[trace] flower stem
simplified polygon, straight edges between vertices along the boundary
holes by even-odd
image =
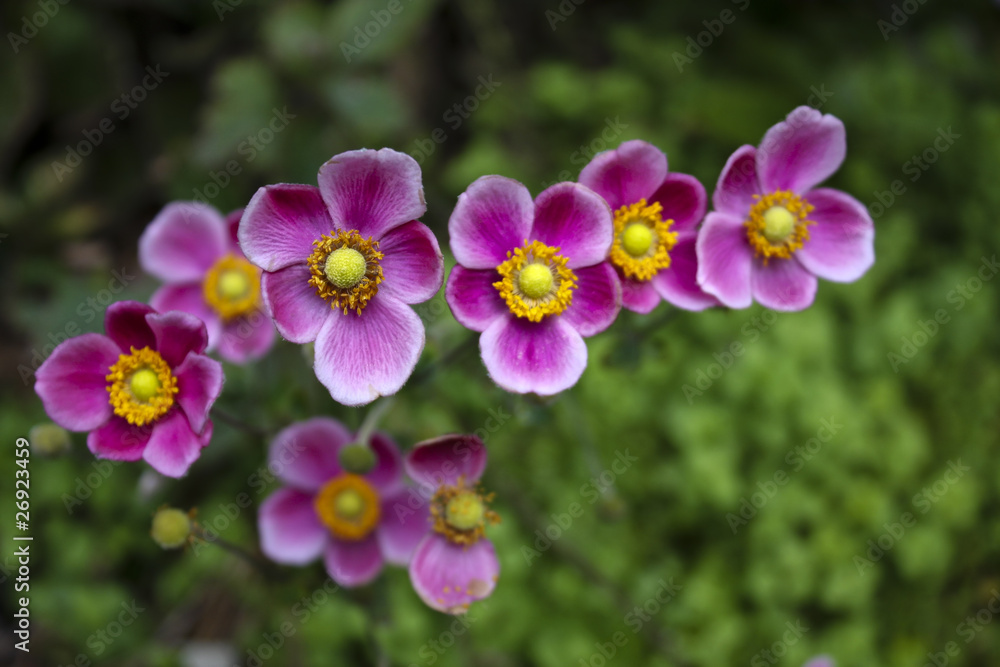
[[[379,421],[383,415],[394,402],[394,397],[389,396],[381,399],[370,408],[357,432],[356,443],[368,447],[370,446],[370,438],[377,426]]]
[[[266,438],[268,434],[266,430],[262,428],[248,424],[217,406],[211,407],[211,416],[235,429],[262,439]]]

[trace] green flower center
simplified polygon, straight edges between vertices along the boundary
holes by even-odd
[[[787,239],[794,229],[796,218],[789,210],[782,206],[773,206],[763,213],[764,225],[763,234],[768,241],[772,243],[779,243]]]
[[[633,257],[640,257],[647,254],[653,242],[653,232],[647,225],[640,223],[633,223],[626,228],[622,236],[622,245],[626,252]]]
[[[484,518],[485,508],[479,495],[473,492],[462,492],[449,500],[446,507],[446,522],[456,529],[464,531],[471,530],[480,525]]]
[[[129,388],[133,396],[140,401],[146,402],[157,394],[160,389],[161,385],[155,372],[147,368],[143,368],[136,371],[129,380]]]
[[[337,495],[335,502],[335,510],[337,514],[346,519],[354,519],[360,516],[365,507],[364,500],[358,492],[352,489],[346,489]]]
[[[552,290],[554,283],[554,277],[550,268],[544,264],[538,263],[532,263],[522,268],[518,277],[518,286],[523,294],[532,299],[539,299],[547,295]]]
[[[249,290],[250,286],[246,276],[242,271],[223,271],[218,278],[217,288],[220,296],[228,300],[235,300],[247,294]]]
[[[330,283],[341,289],[349,289],[357,285],[366,276],[367,264],[365,257],[359,251],[349,247],[340,247],[329,254],[325,263],[324,272]]]

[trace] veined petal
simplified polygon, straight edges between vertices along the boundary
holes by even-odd
[[[467,269],[457,264],[450,272],[445,291],[446,300],[457,321],[468,329],[479,332],[484,331],[496,318],[504,316],[509,310],[493,284],[501,279],[497,270],[481,270]]]
[[[631,140],[622,143],[618,148],[600,153],[587,164],[580,173],[579,182],[595,191],[606,200],[612,210],[617,210],[623,206],[631,205],[642,199],[649,200],[651,196],[663,182],[668,170],[667,157],[661,150],[645,141]]]
[[[449,235],[451,250],[459,264],[470,269],[494,269],[507,259],[507,253],[523,245],[531,233],[534,216],[534,204],[527,188],[516,180],[500,176],[483,176],[476,180],[461,194],[449,220]]]
[[[317,187],[297,184],[277,184],[260,188],[247,205],[238,228],[239,245],[249,261],[266,271],[275,271],[299,263],[304,264],[313,250],[313,242],[334,229],[335,225]]]
[[[816,223],[808,228],[810,237],[794,255],[805,268],[815,275],[828,280],[839,282],[851,282],[861,277],[874,263],[874,225],[864,205],[853,197],[837,190],[822,188],[810,191],[805,198],[815,207],[808,217]]]
[[[441,287],[444,277],[444,268],[443,257],[436,238],[427,225],[414,221],[396,227],[385,234],[379,244],[379,249],[384,255],[380,263],[384,276],[383,283],[378,287],[406,304],[420,303],[433,297]]]
[[[450,614],[461,614],[466,612],[471,603],[488,597],[493,591],[499,576],[500,566],[492,543],[487,539],[482,539],[469,546],[452,544],[443,536],[437,533],[429,533],[417,548],[410,563],[409,572],[412,585],[423,601],[432,608]]]
[[[302,344],[314,341],[327,318],[339,314],[331,309],[330,304],[317,293],[316,288],[308,283],[311,273],[306,264],[296,264],[274,272],[263,272],[261,286],[264,303],[281,335],[293,343]]]
[[[108,421],[113,412],[109,399],[107,376],[111,367],[119,360],[120,348],[110,339],[97,333],[88,333],[67,340],[57,346],[36,372],[35,390],[41,399],[46,412],[52,420],[64,428],[75,431],[88,431],[96,428]]]
[[[167,205],[146,228],[139,240],[139,259],[143,270],[167,283],[178,283],[199,281],[218,258],[226,253],[228,245],[226,224],[220,213],[210,206],[197,202],[174,202]]]
[[[649,198],[649,203],[658,202],[662,207],[662,220],[673,219],[670,231],[676,232],[693,231],[704,218],[707,206],[707,197],[704,186],[695,177],[685,174],[672,172],[667,174],[658,188]]]
[[[829,114],[824,115],[809,106],[800,106],[788,114],[785,121],[780,122],[768,130],[757,153],[760,182],[765,192],[780,190],[789,190],[797,194],[803,194],[826,179],[836,171],[843,161],[846,153],[846,133],[843,123],[837,118]]]
[[[560,248],[560,254],[568,259],[567,266],[572,269],[593,265],[602,262],[607,256],[613,240],[613,218],[611,210],[602,197],[585,186],[567,182],[554,185],[539,194],[536,200],[534,223],[529,240],[538,240],[549,246]]]
[[[278,478],[290,486],[311,493],[317,492],[326,482],[342,473],[338,457],[340,449],[354,440],[351,434],[340,422],[328,417],[317,417],[288,426],[276,435],[269,449],[268,466]]]
[[[560,317],[550,317],[538,323],[511,316],[495,320],[480,337],[480,349],[483,360],[491,378],[503,389],[517,393],[534,393],[545,396],[558,393],[574,385],[583,373],[587,360],[587,348],[581,336],[571,324]]]
[[[622,288],[616,271],[609,262],[602,262],[594,266],[579,268],[574,271],[578,281],[578,286],[574,291],[571,305],[560,317],[573,326],[582,337],[592,336],[605,330],[615,321],[622,304]]]
[[[776,311],[797,311],[805,309],[813,303],[817,287],[817,278],[804,268],[793,256],[787,259],[773,259],[765,266],[760,258],[754,260],[751,283],[754,299],[762,305]]]
[[[322,554],[328,538],[326,530],[315,513],[313,502],[313,495],[293,488],[280,488],[262,502],[258,514],[258,526],[262,551],[269,559],[280,563],[302,565],[313,561]]]
[[[153,424],[153,429],[142,455],[144,460],[163,475],[177,478],[183,476],[195,460],[199,457],[201,449],[208,444],[206,439],[192,431],[188,419],[180,409],[173,409]]]
[[[710,212],[698,234],[696,242],[697,282],[704,291],[716,297],[726,306],[732,308],[746,308],[752,304],[751,279],[751,267],[754,254],[747,239],[746,230],[742,220],[723,213]]]

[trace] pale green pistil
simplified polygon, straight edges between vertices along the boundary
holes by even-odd
[[[532,299],[539,299],[550,293],[554,284],[554,277],[550,268],[544,264],[536,263],[532,263],[522,268],[518,277],[518,286],[523,294]]]
[[[155,372],[147,368],[143,368],[136,371],[132,376],[129,382],[129,388],[133,396],[141,402],[146,402],[157,394],[161,386],[158,378]]]
[[[782,242],[791,234],[794,229],[796,218],[792,213],[782,206],[775,206],[770,208],[763,214],[764,224],[763,234],[768,241],[774,244]]]
[[[364,278],[367,268],[367,263],[364,256],[357,250],[347,247],[341,247],[330,253],[326,260],[324,270],[326,276],[333,285],[341,289],[349,289],[357,285]]]
[[[337,514],[342,517],[348,519],[352,519],[358,517],[362,512],[364,508],[364,501],[358,492],[348,489],[341,492],[337,497],[335,501],[335,509]]]
[[[250,287],[246,276],[243,272],[237,271],[223,271],[219,277],[218,282],[218,290],[221,297],[230,300],[235,300],[245,295]]]
[[[463,492],[451,499],[446,506],[446,522],[455,528],[464,531],[472,530],[483,521],[485,509],[481,499],[478,494],[470,492]]]
[[[653,242],[653,232],[647,225],[639,223],[633,223],[626,228],[622,236],[622,245],[626,252],[633,257],[640,257],[647,254]]]

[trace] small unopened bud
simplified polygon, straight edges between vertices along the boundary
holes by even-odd
[[[187,542],[192,530],[192,521],[188,514],[176,508],[164,507],[156,511],[153,519],[151,533],[152,538],[164,549],[174,549],[182,546]]]
[[[374,468],[376,461],[375,456],[371,448],[359,443],[355,443],[342,448],[339,453],[339,462],[346,472],[360,475],[364,475]]]
[[[43,423],[34,426],[30,429],[28,437],[33,452],[39,455],[47,457],[55,457],[69,452],[71,448],[71,441],[69,433],[61,427],[53,423]]]

